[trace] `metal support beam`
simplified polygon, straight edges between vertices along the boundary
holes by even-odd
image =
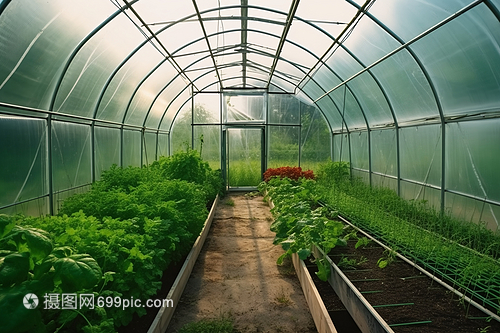
[[[248,0],[241,0],[241,40],[242,66],[243,84],[243,88],[246,88],[246,75],[247,55],[247,36],[248,20],[247,22],[248,16]]]

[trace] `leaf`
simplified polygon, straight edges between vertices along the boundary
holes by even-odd
[[[319,279],[323,281],[327,281],[330,273],[329,264],[325,264],[323,263],[324,259],[319,259],[321,260],[316,260],[316,263],[318,268],[318,272],[314,273],[318,276]]]
[[[383,269],[384,268],[388,265],[388,261],[382,258],[381,258],[377,261],[377,266],[378,264],[379,268]]]
[[[15,226],[15,223],[11,217],[5,214],[0,214],[0,238],[9,233],[11,229]]]
[[[53,265],[55,272],[55,280],[58,279],[61,283],[61,287],[64,292],[73,292],[94,287],[99,281],[102,275],[101,269],[95,260],[87,254],[75,254],[68,257],[60,258],[54,260]]]
[[[7,236],[2,241],[9,241],[11,240],[15,242],[18,250],[21,252],[24,250],[24,245],[26,245],[32,257],[35,262],[41,260],[50,254],[53,248],[52,243],[49,237],[49,233],[43,230],[35,228],[30,228],[18,226],[15,226]]]
[[[297,253],[300,259],[303,260],[307,259],[311,253],[310,249],[300,249]]]
[[[8,287],[16,283],[24,282],[27,278],[30,267],[29,253],[13,253],[1,258],[0,259],[0,285],[3,285],[4,287]]]
[[[23,304],[23,300],[24,296],[32,291],[28,290],[25,285],[21,285],[6,289],[0,289],[0,320],[2,332],[45,332],[44,326],[39,308],[41,307],[39,303],[37,309],[27,309]]]

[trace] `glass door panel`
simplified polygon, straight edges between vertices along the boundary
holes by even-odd
[[[227,128],[227,171],[228,187],[255,187],[262,181],[262,152],[263,128]]]

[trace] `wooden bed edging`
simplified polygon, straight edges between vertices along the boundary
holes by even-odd
[[[298,257],[297,253],[292,253],[292,261],[294,266],[309,308],[317,329],[319,333],[338,333],[316,287],[303,261]]]
[[[325,258],[329,264],[330,270],[328,281],[356,323],[360,330],[364,333],[395,333],[391,328],[382,318],[371,305],[338,267],[322,250],[314,246],[313,251],[315,258]]]
[[[210,229],[211,224],[215,213],[215,209],[219,200],[219,196],[217,196],[214,202],[200,234],[196,240],[191,250],[187,256],[181,269],[169,292],[166,297],[166,299],[171,299],[173,303],[173,307],[161,307],[147,333],[161,333],[165,332],[175,311],[177,305],[183,292],[193,268]]]

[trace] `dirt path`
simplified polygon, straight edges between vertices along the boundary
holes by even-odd
[[[222,315],[230,315],[234,320],[235,327],[240,333],[255,332],[271,332],[302,333],[317,332],[299,283],[292,266],[282,267],[276,265],[276,260],[283,251],[281,247],[272,245],[274,234],[268,229],[272,218],[269,208],[263,201],[261,196],[249,197],[242,194],[230,194],[219,203],[209,235],[197,261],[182,297],[178,305],[167,332],[174,333],[185,324],[205,318],[218,318]]]

